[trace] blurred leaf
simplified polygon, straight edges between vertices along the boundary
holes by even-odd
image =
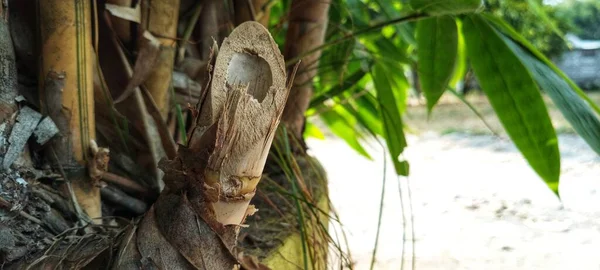
[[[540,93],[529,73],[520,61],[502,40],[498,33],[486,22],[476,15],[465,18],[463,29],[467,46],[467,52],[472,64],[473,69],[484,91],[510,137],[534,170],[546,181],[551,188],[556,186],[559,180],[560,172],[560,158],[557,138]]]
[[[376,65],[378,65],[382,72],[386,72],[386,81],[391,89],[391,91],[400,115],[403,115],[406,110],[407,106],[410,85],[404,73],[404,67],[398,63],[388,60],[390,61],[378,61]],[[375,74],[374,76],[372,71],[371,74],[374,83],[376,84]]]
[[[588,105],[577,94],[564,79],[541,61],[526,51],[507,37],[502,37],[506,43],[520,59],[527,69],[532,73],[533,77],[541,87],[545,91],[575,130],[588,144],[596,153],[600,154],[600,122],[597,117]]]
[[[329,89],[324,92],[319,94],[312,99],[310,103],[309,107],[312,108],[322,105],[325,101],[331,98],[335,97],[348,90],[355,85],[366,75],[366,72],[362,70],[359,70],[349,76],[340,84],[338,84]]]
[[[393,18],[401,17],[401,13],[399,9],[394,8],[395,1],[381,0],[375,0],[379,6],[385,18],[389,20]],[[400,35],[404,41],[411,45],[416,46],[416,41],[414,38],[414,30],[409,23],[405,24],[395,24],[396,33]]]
[[[354,99],[354,104],[355,102],[358,108],[355,110],[356,114],[355,115],[359,124],[360,124],[366,129],[373,135],[384,135],[378,109],[377,101],[376,97],[369,93]]]
[[[465,13],[469,13],[477,11],[483,4],[483,0],[409,0],[408,2],[414,10],[432,15],[458,14]]]
[[[562,37],[563,33],[558,28],[555,23],[542,8],[541,3],[535,0],[526,0],[531,11],[533,11],[543,22],[545,24],[557,35]]]
[[[381,117],[383,120],[383,128],[387,146],[389,150],[397,174],[407,176],[408,174],[408,167],[406,161],[400,161],[399,158],[406,146],[407,146],[403,130],[403,124],[399,107],[393,89],[394,80],[388,76],[393,73],[390,73],[380,64],[375,64],[372,73],[374,83],[377,94],[377,98],[380,108]]]
[[[458,36],[455,20],[448,15],[420,20],[417,24],[418,62],[418,72],[422,90],[427,100],[428,113],[430,112],[444,92],[453,73],[455,65],[458,47]]]
[[[321,113],[320,116],[321,118],[335,135],[343,139],[349,146],[355,150],[360,154],[368,159],[372,159],[371,157],[362,146],[358,140],[358,134],[355,128],[356,119],[341,106],[336,106],[330,110]]]
[[[347,66],[353,54],[352,53],[354,46],[354,40],[349,40],[332,46],[325,50],[319,60],[319,77],[321,81],[337,82],[341,83],[341,81],[348,71]]]
[[[544,55],[531,44],[509,25],[506,22],[491,15],[483,13],[485,14],[480,15],[493,25],[499,30],[503,33],[507,35],[512,39],[525,48],[545,64],[549,67],[557,74],[568,83],[575,92],[590,105],[597,114],[600,114],[600,108],[563,72],[557,67]]]
[[[326,138],[325,137],[321,130],[315,125],[310,121],[307,120],[306,123],[304,134],[305,137],[311,137],[316,138],[320,140],[324,140]]]
[[[456,87],[459,81],[463,80],[464,76],[467,71],[467,64],[466,47],[464,39],[464,35],[462,33],[462,21],[455,21],[457,25],[458,42],[457,51],[456,64],[454,69],[454,73],[450,80],[449,84],[453,87]]]
[[[369,22],[371,18],[370,14],[372,13],[372,9],[366,4],[360,0],[347,0],[346,2],[352,19],[351,22],[355,28],[360,29],[364,28],[369,26]]]
[[[390,38],[380,37],[374,43],[377,51],[383,59],[389,61],[390,64],[410,63],[410,59],[406,54],[406,44],[395,44]]]

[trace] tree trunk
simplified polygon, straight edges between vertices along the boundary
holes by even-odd
[[[327,28],[329,4],[329,1],[313,0],[293,0],[291,5],[289,19],[284,55],[286,59],[290,59],[298,57],[302,57],[282,118],[283,122],[288,129],[291,135],[298,139],[302,139],[305,121],[305,113],[308,108],[313,91],[312,80],[315,76],[317,72],[318,61],[321,54],[320,50],[306,54],[306,53],[323,44],[325,32]]]
[[[0,66],[2,67],[0,75],[0,125],[6,124],[16,110],[16,103],[15,99],[17,95],[17,73],[15,60],[15,54],[9,29],[8,6],[0,5]],[[0,137],[4,129],[3,127],[0,131]]]
[[[15,99],[17,96],[17,72],[15,58],[15,52],[13,48],[13,44],[10,33],[8,19],[8,6],[0,5],[0,67],[2,67],[0,70],[0,168],[6,171],[13,162],[5,159],[10,146],[8,141],[11,130],[15,120],[14,116],[17,106]]]
[[[233,0],[235,18],[234,19],[234,23],[237,25],[247,21],[256,21],[267,27],[268,25],[270,8],[269,1],[265,0]]]

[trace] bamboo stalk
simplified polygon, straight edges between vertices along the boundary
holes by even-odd
[[[316,47],[318,47],[323,43],[328,20],[328,12],[330,3],[328,1],[314,0],[293,0],[290,9],[289,21],[284,52],[285,59],[292,59],[305,53]],[[302,138],[305,120],[304,114],[308,108],[313,91],[312,80],[316,74],[317,70],[313,67],[317,65],[321,54],[320,49],[309,53],[303,57],[298,69],[298,73],[294,80],[282,119],[291,134],[297,138]]]
[[[246,21],[257,21],[267,28],[269,19],[271,5],[268,5],[268,0],[233,0],[234,10],[234,21],[236,25],[238,25]]]
[[[142,2],[142,24],[144,28],[157,37],[161,45],[161,49],[154,69],[144,84],[151,95],[161,113],[163,120],[166,120],[169,109],[170,99],[169,97],[170,93],[169,89],[176,53],[176,39],[180,0],[151,0]]]
[[[87,161],[90,157],[90,141],[95,139],[94,99],[93,94],[93,61],[91,17],[91,5],[89,1],[81,0],[68,1],[60,0],[45,0],[37,2],[39,18],[41,49],[40,79],[41,105],[44,113],[48,114],[57,125],[61,135],[51,141],[51,147],[56,153],[57,159],[49,157],[55,168],[62,167],[72,184],[77,201],[85,212],[92,218],[101,217],[100,193],[97,184],[88,174],[86,168]]]

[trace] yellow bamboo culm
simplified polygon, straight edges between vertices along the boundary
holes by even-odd
[[[142,7],[142,25],[161,42],[161,49],[154,69],[144,84],[153,98],[164,120],[166,119],[169,111],[170,92],[169,88],[171,81],[176,52],[176,39],[180,0],[152,0],[142,2],[142,5],[147,4],[146,8]]]
[[[90,141],[95,139],[95,128],[93,86],[93,60],[91,10],[92,1],[84,0],[39,0],[37,4],[39,17],[41,52],[40,75],[40,96],[43,112],[51,117],[60,129],[60,136],[52,141],[48,158],[55,168],[61,167],[72,184],[75,196],[82,209],[92,218],[101,216],[100,193],[96,182],[91,179],[86,169],[86,164],[90,157]]]

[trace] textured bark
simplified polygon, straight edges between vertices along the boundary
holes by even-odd
[[[15,52],[13,48],[13,44],[10,33],[8,19],[8,6],[4,6],[0,2],[0,170],[9,169],[2,167],[7,167],[11,165],[12,161],[7,161],[6,156],[10,149],[10,145],[9,136],[15,120],[14,116],[17,106],[15,99],[17,95],[17,70],[15,60]]]
[[[41,50],[42,58],[40,72],[40,95],[43,112],[49,115],[56,124],[60,131],[59,136],[51,141],[51,146],[47,156],[57,171],[64,170],[66,176],[72,183],[77,200],[87,214],[91,217],[101,217],[100,204],[100,193],[96,183],[88,174],[85,167],[90,157],[89,149],[91,140],[95,139],[94,103],[93,90],[93,54],[91,40],[92,29],[91,24],[91,2],[83,0],[70,1],[56,0],[38,1]]]
[[[330,5],[329,1],[313,0],[293,0],[290,10],[289,21],[284,52],[285,59],[291,59],[300,56],[309,51],[323,44],[325,32],[327,28],[329,4]],[[322,51],[316,51],[303,57],[294,80],[282,119],[283,122],[289,130],[292,135],[301,140],[304,127],[305,119],[304,114],[308,108],[313,91],[312,80],[315,76],[317,72],[316,67]]]
[[[8,14],[8,6],[4,6],[0,2],[0,82],[0,125],[5,124],[16,110],[16,105],[15,98],[17,95],[17,72],[15,60],[15,53],[9,29]],[[0,137],[2,134],[2,130],[0,130]]]
[[[255,193],[287,96],[285,64],[276,44],[266,29],[256,22],[247,22],[236,28],[224,42],[218,54],[212,73],[210,86],[205,96],[200,100],[194,127],[190,132],[188,145],[180,147],[176,158],[160,164],[164,171],[166,188],[138,225],[129,232],[122,243],[120,256],[115,265],[115,269],[135,269],[154,266],[160,268],[185,269],[234,269],[245,261],[235,248],[238,232],[246,217],[257,211],[249,202]]]

